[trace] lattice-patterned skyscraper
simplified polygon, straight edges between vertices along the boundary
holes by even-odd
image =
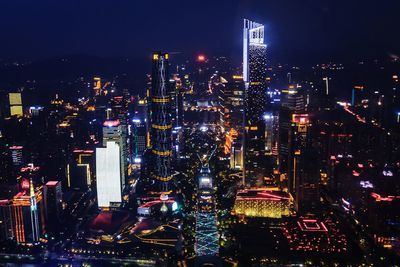
[[[154,164],[151,169],[152,178],[156,181],[157,189],[161,192],[166,192],[170,190],[171,170],[172,140],[171,130],[172,126],[171,119],[171,101],[169,83],[168,54],[166,53],[157,52],[153,54],[153,59],[152,82],[150,99],[151,111],[151,141]]]

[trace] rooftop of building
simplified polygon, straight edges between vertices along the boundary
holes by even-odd
[[[115,211],[103,211],[98,214],[90,220],[87,226],[89,230],[93,232],[97,232],[103,234],[107,234],[111,235],[116,233],[125,225],[129,223],[134,223],[134,218],[133,214],[128,211],[123,211],[117,210]]]
[[[290,198],[289,194],[286,192],[274,187],[269,188],[249,189],[240,190],[238,191],[236,199],[247,199],[252,200],[250,199],[270,200],[277,200],[275,201],[284,200],[289,200]]]
[[[120,125],[120,121],[118,120],[106,120],[103,124],[103,126],[108,127],[116,127]]]

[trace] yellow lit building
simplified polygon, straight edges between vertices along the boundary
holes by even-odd
[[[13,226],[15,237],[15,241],[19,244],[26,244],[30,245],[34,244],[38,244],[41,237],[45,232],[44,214],[43,203],[42,199],[43,199],[41,190],[35,191],[33,188],[32,182],[30,182],[30,191],[23,191],[14,196],[12,200],[12,214]]]
[[[259,189],[250,189],[242,190],[238,191],[235,202],[234,209],[234,213],[238,215],[243,215],[247,217],[281,218],[290,215],[290,209],[291,199],[289,194],[276,188],[263,188]]]
[[[101,78],[99,77],[94,77],[93,80],[93,89],[96,96],[101,94],[101,88],[102,90],[101,83]]]
[[[9,93],[9,100],[10,112],[10,116],[23,116],[23,112],[22,101],[21,93]]]

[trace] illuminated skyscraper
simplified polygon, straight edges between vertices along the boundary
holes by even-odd
[[[62,196],[61,181],[48,181],[43,187],[44,201],[45,215],[46,221],[48,225],[49,231],[54,233],[59,231],[59,225],[61,221],[62,200]]]
[[[227,132],[231,128],[233,128],[241,133],[243,128],[243,106],[244,84],[242,76],[234,75],[232,79],[226,80],[221,77],[221,84],[219,87],[218,95],[220,103],[221,120],[221,124]]]
[[[43,182],[43,178],[41,175],[41,171],[40,167],[33,164],[34,163],[30,163],[20,169],[20,173],[22,177],[27,179],[28,180],[32,180],[35,185],[38,184],[42,184]]]
[[[242,170],[243,168],[243,147],[239,139],[238,142],[234,142],[232,145],[230,155],[230,168],[233,170]]]
[[[133,158],[140,158],[143,154],[146,148],[146,122],[143,120],[135,118],[136,119],[132,119],[131,127],[132,131],[132,154]]]
[[[20,192],[12,198],[12,202],[13,230],[14,228],[15,241],[19,244],[38,244],[40,238],[45,232],[45,219],[42,198],[43,200],[42,191],[34,191],[32,180],[30,180],[29,190]]]
[[[108,141],[105,148],[96,148],[96,176],[97,190],[98,208],[107,208],[112,207],[117,205],[121,202],[122,198],[122,190],[123,186],[121,178],[121,174],[120,169],[121,169],[120,160],[120,145],[116,142]]]
[[[183,105],[184,93],[181,80],[177,74],[174,74],[173,77],[170,81],[171,110],[171,123],[173,127],[172,132],[172,136],[173,158],[180,160],[179,159],[180,153],[182,152],[183,144],[183,116],[184,118]]]
[[[150,99],[151,111],[151,137],[152,153],[154,157],[154,164],[151,171],[152,178],[155,180],[158,186],[157,190],[161,192],[165,192],[169,190],[169,183],[172,178],[171,173],[170,164],[172,152],[172,143],[171,130],[172,126],[171,119],[171,101],[169,88],[170,84],[169,80],[168,63],[168,54],[166,53],[157,52],[153,54],[153,59],[152,82]]]
[[[292,114],[291,128],[289,134],[288,179],[288,188],[294,199],[294,205],[297,211],[301,213],[313,212],[319,207],[319,168],[318,163],[319,161],[318,154],[313,148],[311,144],[311,133],[310,128],[312,127],[311,120],[308,114]]]
[[[263,177],[265,171],[262,163],[264,146],[264,125],[263,116],[266,106],[266,52],[267,46],[264,37],[264,25],[245,19],[243,31],[243,80],[245,84],[245,120],[246,132],[244,146],[245,144],[245,163],[244,174],[246,178],[246,182],[252,186]]]
[[[269,112],[264,114],[265,130],[265,151],[267,155],[273,155],[277,153],[277,147],[278,143],[277,139],[278,123],[278,116],[276,115],[272,112]]]
[[[118,143],[120,151],[121,179],[122,185],[125,186],[126,175],[128,166],[127,161],[129,156],[127,142],[127,129],[126,125],[117,119],[118,120],[106,120],[103,124],[103,146],[106,146],[107,142],[111,141]]]
[[[99,77],[94,77],[93,80],[93,87],[94,95],[97,96],[101,94],[101,78]]]
[[[10,112],[10,116],[23,116],[23,112],[22,101],[21,93],[9,93],[9,100]]]
[[[23,146],[11,146],[10,148],[12,160],[14,166],[21,166],[23,163]]]
[[[267,46],[264,39],[264,25],[246,19],[244,20],[243,39],[243,81],[245,82],[246,90],[246,122],[251,125],[259,123],[262,119],[266,103],[266,52]]]
[[[132,142],[131,141],[132,147],[132,157],[135,158],[142,157],[145,150],[148,146],[150,142],[149,143],[148,130],[149,123],[148,116],[148,109],[149,109],[147,101],[147,97],[140,98],[142,97],[137,96],[132,102],[134,111],[133,112],[134,116],[131,120]]]
[[[305,104],[303,94],[301,91],[301,86],[297,84],[298,85],[290,85],[286,88],[282,89],[278,94],[280,104],[278,110],[279,110],[278,127],[279,143],[278,147],[279,169],[281,173],[288,173],[289,171],[290,160],[289,159],[289,150],[291,134],[292,114],[295,113],[305,113]]]
[[[176,75],[174,75],[174,78],[170,80],[170,84],[171,108],[171,118],[172,124],[174,128],[183,126],[183,101],[184,93],[182,89],[182,84],[180,78]]]
[[[91,186],[93,180],[92,177],[94,177],[94,150],[89,150],[75,149],[73,152],[73,158],[67,166],[67,186],[69,189],[73,188],[74,190],[85,191]]]

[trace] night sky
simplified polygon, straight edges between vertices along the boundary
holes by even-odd
[[[256,20],[267,25],[267,42],[269,46],[269,56],[272,60],[284,62],[355,59],[365,56],[370,57],[400,53],[400,42],[399,19],[400,1],[394,0],[371,1],[347,0],[326,1],[320,0],[256,0],[252,1],[224,0],[179,1],[175,0],[42,0],[1,0],[0,5],[0,57],[6,59],[31,59],[35,60],[68,55],[92,55],[106,57],[142,57],[150,54],[154,50],[164,50],[172,52],[218,54],[240,58],[242,34],[241,30],[243,17]]]

